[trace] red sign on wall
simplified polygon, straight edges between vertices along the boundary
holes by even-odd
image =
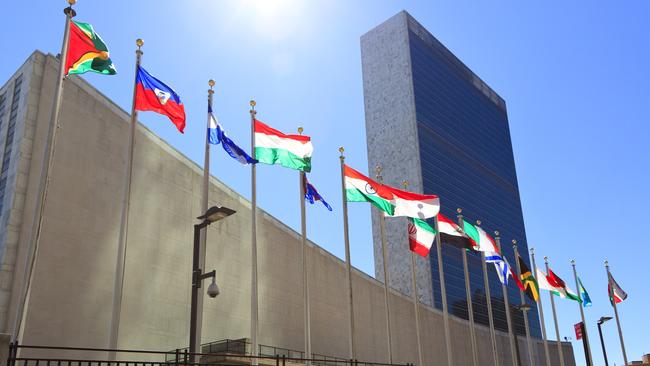
[[[582,339],[582,322],[578,322],[580,323],[574,324],[574,326],[576,338],[576,340],[578,340]]]

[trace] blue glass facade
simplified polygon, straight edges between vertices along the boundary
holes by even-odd
[[[442,213],[451,218],[456,218],[456,208],[462,208],[467,221],[480,219],[485,230],[490,233],[498,229],[502,238],[502,250],[511,265],[516,266],[511,240],[517,239],[519,252],[528,264],[528,250],[505,103],[441,44],[431,36],[409,29],[408,40],[412,72],[413,92],[424,192],[438,194],[441,198]],[[443,244],[442,251],[449,312],[463,318],[468,318],[461,252],[459,248]],[[484,285],[480,255],[469,253],[468,257],[473,307],[476,323],[488,324]],[[507,330],[502,288],[493,266],[488,263],[488,274],[496,329]],[[430,255],[431,271],[435,304],[438,309],[442,307],[436,254],[433,250]],[[533,311],[528,312],[531,335],[540,338],[541,334],[536,307],[533,303]],[[508,290],[510,306],[521,303],[518,287],[511,280]],[[517,332],[524,335],[523,315],[512,309]]]

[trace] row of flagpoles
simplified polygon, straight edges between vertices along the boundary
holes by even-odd
[[[550,362],[542,305],[539,299],[539,288],[550,291],[560,364],[564,364],[553,295],[578,301],[583,325],[584,343],[588,344],[583,307],[591,303],[572,263],[578,296],[552,271],[545,256],[546,273],[536,267],[534,252],[531,248],[532,272],[519,255],[515,239],[513,243],[518,274],[514,273],[507,260],[502,254],[499,233],[495,232],[494,239],[478,225],[468,223],[458,208],[457,223],[439,213],[440,204],[437,195],[424,195],[407,191],[408,182],[403,182],[404,191],[384,184],[379,166],[375,181],[346,165],[342,146],[340,154],[343,224],[348,297],[350,359],[356,359],[354,311],[347,202],[368,202],[379,211],[384,280],[385,312],[387,332],[387,361],[393,363],[390,322],[388,257],[386,247],[385,217],[407,217],[411,256],[412,286],[419,365],[424,364],[420,327],[416,275],[416,254],[426,257],[435,240],[442,300],[444,333],[448,365],[454,365],[450,334],[449,317],[441,249],[442,242],[460,245],[464,268],[473,366],[479,365],[467,257],[468,250],[480,253],[485,288],[493,358],[495,366],[500,364],[496,340],[486,263],[493,263],[502,284],[513,364],[517,364],[514,342],[514,327],[511,322],[507,291],[508,277],[512,276],[520,290],[520,302],[525,305],[524,293],[538,304],[547,366]],[[305,199],[310,202],[321,201],[328,210],[332,209],[305,176],[311,169],[311,157],[313,150],[310,137],[302,135],[302,127],[297,135],[287,135],[257,120],[256,101],[250,101],[251,151],[250,156],[229,138],[213,114],[212,105],[214,81],[210,80],[201,206],[204,213],[208,208],[210,145],[219,143],[230,156],[251,168],[251,332],[252,355],[257,357],[258,347],[257,221],[256,163],[275,164],[299,171],[304,309],[305,339],[305,358],[311,358],[309,285],[307,256]],[[33,228],[29,238],[21,295],[13,330],[14,341],[18,339],[25,312],[25,305],[40,237],[51,167],[56,144],[56,135],[63,88],[67,75],[94,72],[111,75],[116,74],[106,46],[90,25],[71,20],[77,13],[71,8],[75,0],[68,0],[70,6],[65,9],[66,19],[59,71],[44,154]],[[179,96],[174,90],[148,73],[141,65],[143,40],[138,39],[130,126],[122,203],[108,349],[117,349],[127,243],[135,135],[138,111],[152,111],[168,116],[181,133],[185,127],[185,111]],[[614,280],[606,263],[609,295],[615,312],[624,360],[627,360],[617,307],[627,296]],[[199,349],[203,298],[199,296],[196,342],[192,349]],[[524,319],[530,364],[534,364],[528,319],[526,315]],[[201,233],[200,266],[205,267],[206,236]],[[587,348],[586,357],[591,365],[591,355]],[[426,222],[427,218],[433,221],[433,228]]]

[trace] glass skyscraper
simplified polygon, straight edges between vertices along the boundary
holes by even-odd
[[[457,208],[462,208],[465,219],[471,222],[481,219],[481,226],[489,233],[500,231],[502,250],[511,265],[517,267],[511,240],[516,239],[520,255],[530,267],[527,244],[505,101],[405,11],[400,12],[363,36],[361,41],[369,168],[372,173],[379,164],[385,183],[398,187],[403,180],[409,180],[411,190],[441,196],[441,213],[455,220]],[[405,219],[390,219],[386,220],[388,244],[390,286],[401,292],[411,295],[411,268]],[[442,252],[449,313],[468,319],[467,305],[461,249],[443,244]],[[436,251],[432,250],[428,258],[420,258],[417,270],[418,294],[421,300],[442,310]],[[468,252],[469,271],[475,322],[488,325],[484,283],[480,255]],[[507,330],[504,301],[500,282],[492,265],[488,263],[488,274],[496,329]],[[373,212],[373,230],[377,278],[383,280],[383,265],[377,212]],[[529,317],[531,335],[540,338],[541,334],[536,306],[533,302]],[[510,281],[508,295],[511,306],[521,304],[519,291],[514,282]],[[518,334],[524,334],[523,315],[512,309]]]

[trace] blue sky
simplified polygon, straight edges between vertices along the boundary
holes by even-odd
[[[287,133],[302,125],[315,144],[311,181],[336,210],[332,214],[320,206],[308,207],[308,237],[339,257],[343,257],[343,243],[341,225],[338,146],[345,146],[348,164],[364,171],[367,167],[359,36],[397,12],[406,9],[506,100],[529,244],[535,247],[540,258],[547,254],[556,273],[572,284],[570,259],[576,259],[580,275],[595,304],[586,311],[595,365],[603,364],[595,323],[600,316],[614,314],[607,300],[604,259],[609,259],[615,277],[631,297],[619,307],[630,361],[650,351],[647,347],[647,256],[648,236],[638,231],[646,220],[650,119],[650,48],[648,44],[650,1],[608,2],[604,1],[550,2],[394,1],[256,0],[224,1],[133,1],[116,4],[81,0],[76,7],[79,21],[92,23],[108,45],[119,74],[115,76],[86,75],[82,76],[127,111],[130,107],[136,37],[145,39],[143,66],[178,91],[187,109],[188,127],[182,136],[165,117],[142,112],[140,120],[181,152],[201,163],[205,123],[207,79],[216,79],[214,112],[234,140],[247,147],[249,139],[248,100],[256,99],[259,119]],[[56,54],[60,49],[64,1],[12,2],[10,16],[6,15],[0,25],[3,53],[0,62],[0,80],[6,80],[35,48]],[[263,165],[258,170],[259,206],[297,230],[299,223],[297,172]],[[359,268],[374,275],[369,212],[367,205],[353,204],[350,208],[352,263]],[[213,153],[211,171],[220,179],[248,198],[249,171],[218,150]],[[574,338],[573,325],[580,317],[574,302],[558,301],[561,335]],[[623,364],[615,326],[614,321],[603,326],[611,364]],[[573,343],[578,365],[583,363],[582,344]],[[546,314],[550,321],[550,302],[544,292]],[[551,321],[546,329],[553,334]]]

